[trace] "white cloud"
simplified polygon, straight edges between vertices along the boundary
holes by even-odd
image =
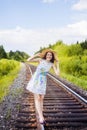
[[[36,50],[37,52],[40,47],[48,46],[48,44],[52,44],[56,42],[58,40],[62,40],[66,43],[74,43],[78,40],[79,41],[85,40],[87,37],[87,21],[83,20],[85,21],[81,21],[73,24],[70,24],[63,28],[58,28],[42,29],[38,30],[30,29],[25,29],[20,27],[16,27],[15,29],[0,30],[0,44],[3,44],[6,50],[6,51],[13,50],[13,51],[17,50],[24,51],[30,54],[34,53]]]
[[[81,21],[85,18],[86,21],[87,19],[87,13],[85,12],[80,12],[79,14],[77,13],[71,16],[72,21]]]
[[[68,28],[72,29],[72,33],[74,30],[75,35],[78,34],[76,35],[83,36],[87,36],[87,29],[86,31],[87,25],[87,21],[83,20],[84,21],[76,22],[78,23],[68,25]],[[73,35],[74,35],[74,34],[73,33]]]
[[[72,6],[72,9],[79,10],[87,10],[87,0],[79,0],[77,3]]]
[[[53,3],[57,0],[42,0],[43,3]]]

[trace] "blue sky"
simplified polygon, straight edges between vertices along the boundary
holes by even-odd
[[[63,40],[64,42],[68,44],[75,43],[77,40],[80,41],[87,39],[87,30],[86,32],[87,26],[87,0],[0,0],[0,44],[2,44],[6,50],[7,51],[13,50],[13,51],[17,50],[24,51],[31,55],[41,47],[47,46],[54,43],[59,40]]]
[[[69,4],[70,6],[72,2],[67,2],[64,0],[56,0],[52,2],[43,2],[43,0],[0,0],[1,1],[0,8],[0,28],[14,28],[19,25],[20,26],[22,26],[24,28],[41,28],[56,27],[63,26],[68,23],[71,19],[70,14],[71,13],[73,12],[70,10]]]

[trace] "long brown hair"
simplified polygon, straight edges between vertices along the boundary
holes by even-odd
[[[52,55],[52,60],[51,58],[50,62],[54,63],[55,60],[54,53],[50,51],[47,52],[46,52],[44,56],[43,55],[42,59],[46,59],[47,53],[50,52]]]

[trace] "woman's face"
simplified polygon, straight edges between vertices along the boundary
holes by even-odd
[[[49,61],[52,59],[52,53],[50,52],[48,52],[46,56],[46,60]]]

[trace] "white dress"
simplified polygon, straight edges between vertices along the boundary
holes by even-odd
[[[32,76],[26,88],[28,90],[33,93],[40,94],[46,94],[46,84],[47,80],[46,76],[48,71],[49,71],[53,64],[54,63],[49,62],[45,60],[41,60],[40,63],[37,68],[35,72]]]

